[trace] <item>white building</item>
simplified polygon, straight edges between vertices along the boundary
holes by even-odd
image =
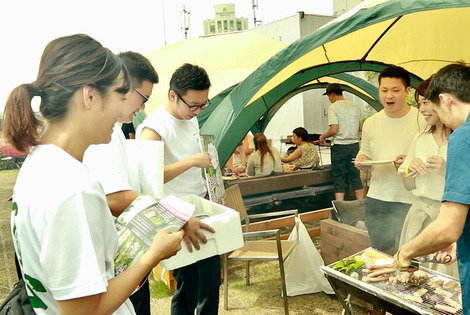
[[[365,0],[333,0],[333,12],[334,16],[338,16],[348,11],[360,3]]]
[[[248,19],[241,17],[236,17],[235,10],[235,4],[218,4],[214,5],[215,19],[208,19],[203,22],[204,26],[204,35],[212,35],[225,33],[230,32],[246,30],[248,27]]]

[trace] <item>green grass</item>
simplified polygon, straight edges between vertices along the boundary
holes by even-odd
[[[2,255],[0,255],[0,301],[3,301],[10,292],[17,281],[16,269],[14,263],[14,249],[11,236],[10,227],[11,201],[7,200],[11,197],[13,190],[13,186],[19,170],[8,170],[0,171],[0,248]]]
[[[0,151],[0,170],[13,170],[17,169],[17,166],[8,158],[4,155],[2,151]]]
[[[167,298],[172,296],[172,294],[169,289],[163,281],[155,281],[152,275],[149,276],[150,293],[152,297],[158,299]]]

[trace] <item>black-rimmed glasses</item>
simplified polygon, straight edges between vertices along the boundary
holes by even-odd
[[[199,105],[189,105],[175,90],[175,93],[182,102],[187,106],[189,110],[193,112],[199,109],[203,110],[204,109],[208,107],[211,103],[209,99],[207,100],[205,104]]]
[[[139,94],[143,99],[143,101],[142,105],[146,105],[145,104],[149,99],[149,98],[145,96],[136,89],[132,89]]]

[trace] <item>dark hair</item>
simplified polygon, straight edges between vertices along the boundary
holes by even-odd
[[[449,93],[461,101],[466,103],[470,103],[470,67],[462,63],[454,63],[446,66],[442,68],[435,74],[430,83],[425,96],[434,104],[439,105],[439,94],[444,93]]]
[[[188,90],[206,90],[210,88],[211,84],[207,72],[201,67],[187,63],[186,63],[176,69],[171,78],[170,83],[170,89],[182,96],[186,94]]]
[[[293,130],[293,132],[294,134],[302,139],[302,141],[307,141],[309,140],[309,136],[308,132],[305,128],[301,127],[299,127]]]
[[[28,152],[30,147],[36,145],[38,141],[40,122],[36,117],[31,107],[31,101],[34,96],[41,96],[40,111],[44,118],[52,122],[58,122],[64,117],[68,110],[68,104],[75,91],[85,86],[92,86],[103,96],[107,94],[110,87],[117,82],[119,74],[124,73],[124,85],[117,90],[121,93],[127,93],[129,89],[129,78],[127,72],[120,59],[108,49],[103,47],[99,42],[87,35],[81,34],[76,34],[55,39],[46,46],[41,57],[37,78],[33,83],[20,85],[11,91],[5,106],[3,136],[7,143],[20,151]]]
[[[272,158],[275,164],[276,162],[274,156],[268,144],[266,136],[262,133],[256,133],[253,138],[254,143],[255,147],[255,150],[260,151],[261,164],[260,165],[261,171],[263,170],[264,160],[266,154],[269,154]]]
[[[418,109],[420,108],[419,101],[419,96],[421,96],[425,97],[426,93],[426,89],[427,90],[432,77],[431,75],[431,77],[427,79],[422,81],[416,88],[414,97],[416,102],[418,105]],[[429,129],[424,131],[423,133],[433,133],[437,126],[433,125],[429,127]]]
[[[405,85],[405,88],[409,87],[411,81],[409,72],[405,69],[401,67],[397,66],[390,66],[390,67],[383,69],[379,75],[378,81],[380,86],[381,79],[386,77],[391,78],[397,78],[402,80]]]
[[[416,88],[414,97],[416,102],[417,104],[418,102],[418,109],[419,107],[419,96],[425,97],[426,93],[427,88],[428,89],[432,76],[431,77],[425,80],[421,81],[419,85]]]
[[[131,79],[133,88],[140,87],[144,81],[148,81],[156,85],[159,81],[159,77],[155,69],[152,65],[149,59],[139,53],[130,51],[118,53],[118,56],[122,61],[126,67],[128,72]]]

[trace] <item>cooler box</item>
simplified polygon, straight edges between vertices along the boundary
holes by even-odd
[[[159,263],[166,269],[171,270],[176,269],[196,262],[203,259],[217,255],[220,255],[240,248],[244,246],[243,238],[239,214],[237,211],[202,198],[195,195],[188,195],[180,199],[195,205],[194,216],[208,215],[200,220],[212,226],[216,231],[214,234],[204,230],[203,231],[207,239],[207,244],[200,243],[200,250],[193,249],[192,254],[188,251],[186,243],[184,241],[181,243],[182,249],[174,256]]]

